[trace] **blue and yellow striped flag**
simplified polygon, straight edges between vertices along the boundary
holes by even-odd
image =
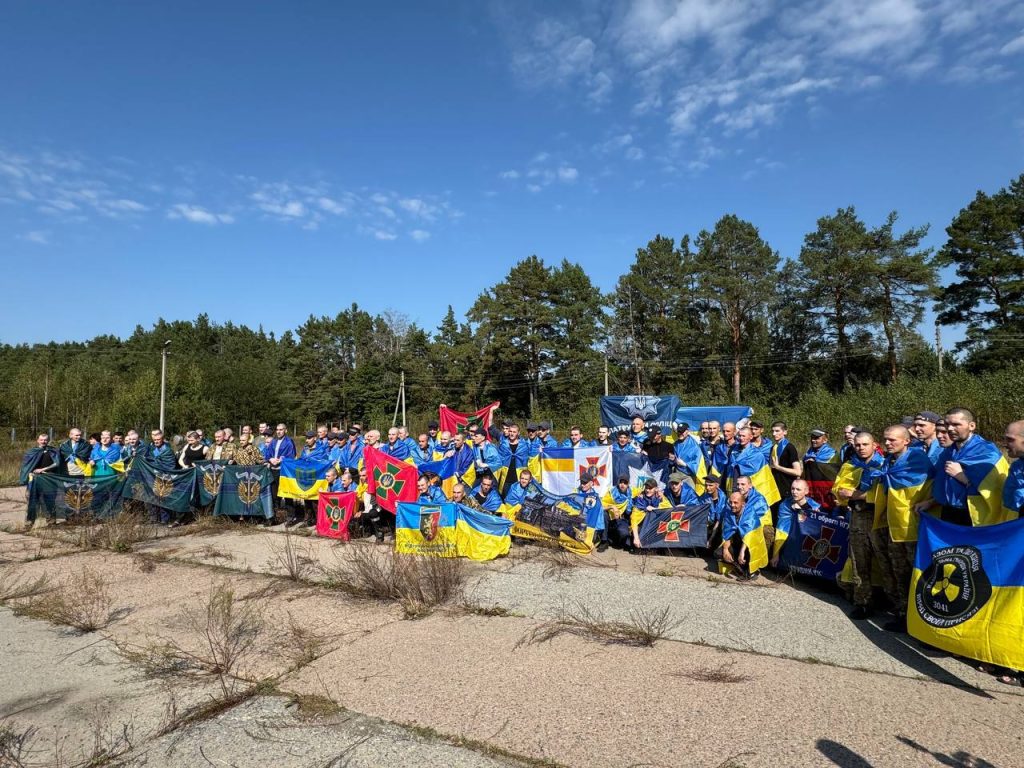
[[[301,459],[285,459],[281,461],[278,497],[305,500],[318,500],[320,492],[327,491],[326,471],[334,466],[330,460],[319,461],[299,458]]]

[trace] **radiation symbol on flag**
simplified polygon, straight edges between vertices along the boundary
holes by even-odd
[[[670,512],[668,519],[658,524],[657,533],[662,536],[665,542],[679,542],[679,537],[680,533],[688,533],[690,530],[690,521],[684,519],[686,513],[682,511]]]
[[[928,624],[939,629],[946,629],[962,624],[976,615],[992,596],[992,585],[983,568],[981,552],[976,547],[961,545],[937,550],[933,553],[931,562],[919,578],[914,597],[916,608],[921,619]]]

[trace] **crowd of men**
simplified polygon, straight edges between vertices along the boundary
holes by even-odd
[[[874,598],[872,567],[877,563],[893,619],[885,627],[899,632],[906,629],[906,601],[916,548],[916,523],[895,532],[875,514],[878,505],[909,503],[911,520],[924,513],[963,526],[987,525],[1015,517],[1024,509],[1024,420],[1007,426],[1003,444],[1013,463],[1009,466],[996,446],[977,434],[976,418],[968,408],[953,408],[942,415],[926,410],[885,428],[879,436],[853,423],[845,427],[842,442],[833,448],[826,430],[812,429],[803,455],[790,443],[784,422],[701,423],[698,435],[681,423],[668,435],[638,417],[622,432],[603,425],[591,441],[575,426],[561,442],[553,436],[550,422],[527,422],[525,432],[514,422],[452,434],[430,421],[427,431],[412,437],[405,427],[392,427],[384,433],[354,424],[339,432],[323,424],[305,434],[297,449],[284,424],[243,426],[236,438],[231,428],[217,429],[209,440],[200,429],[188,431],[179,447],[172,447],[158,429],[144,443],[136,431],[98,433],[85,438],[79,429],[70,429],[67,439],[53,449],[44,433],[26,457],[23,478],[42,472],[101,475],[118,471],[138,455],[159,470],[174,470],[212,459],[247,465],[267,465],[278,483],[282,461],[296,457],[329,462],[328,491],[356,491],[360,501],[356,516],[364,532],[383,543],[394,523],[368,492],[363,453],[370,446],[395,459],[420,466],[455,456],[460,478],[473,476],[472,484],[456,483],[445,492],[436,473],[422,471],[418,483],[419,501],[437,503],[452,500],[496,514],[513,516],[525,497],[538,488],[531,461],[551,448],[608,446],[612,452],[640,453],[650,467],[662,467],[667,483],[649,477],[640,489],[631,487],[629,477],[617,477],[602,499],[595,490],[595,477],[581,472],[578,492],[570,501],[584,511],[599,503],[606,513],[595,527],[595,549],[641,550],[640,525],[650,509],[709,503],[709,546],[723,563],[747,577],[756,577],[759,566],[750,562],[749,534],[762,535],[772,568],[780,561],[776,530],[787,531],[793,519],[811,511],[845,517],[850,524],[849,571],[854,620],[870,617]],[[278,498],[285,526],[315,525],[315,504]],[[172,526],[186,523],[185,517],[163,515],[160,520]],[[510,466],[516,473],[499,487],[498,480]],[[970,500],[984,496],[990,503],[980,508]],[[908,500],[906,477],[916,477]],[[981,476],[978,466],[993,468]]]

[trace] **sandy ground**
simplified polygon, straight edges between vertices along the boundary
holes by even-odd
[[[63,736],[68,749],[87,750],[98,730],[82,713],[100,713],[112,733],[131,715],[136,757],[156,765],[325,765],[342,753],[355,765],[490,765],[499,753],[571,766],[840,766],[1020,765],[1024,696],[944,654],[866,622],[850,622],[842,599],[803,584],[723,582],[701,558],[641,558],[610,552],[566,568],[535,547],[514,548],[510,557],[489,564],[470,564],[466,603],[504,615],[478,615],[453,606],[418,620],[406,620],[396,605],[353,600],[325,587],[315,565],[332,565],[348,546],[299,535],[287,539],[295,554],[308,564],[308,584],[281,578],[285,536],[279,531],[248,528],[167,536],[136,544],[133,553],[77,552],[70,532],[39,527],[28,533],[0,533],[0,585],[47,576],[53,584],[75,584],[85,571],[104,574],[118,618],[101,633],[83,635],[0,609],[0,646],[8,662],[0,673],[0,715]],[[238,674],[246,678],[272,680],[275,694],[247,700],[217,715],[158,737],[170,706],[181,710],[212,695],[209,682],[170,693],[165,684],[143,679],[113,651],[112,640],[140,647],[169,639],[202,654],[202,645],[191,626],[217,585],[227,585],[248,604],[259,605],[266,626]],[[561,610],[578,610],[578,605],[615,621],[668,607],[675,626],[653,649],[608,645],[568,634],[540,644],[522,644],[529,632]],[[297,714],[289,696],[331,700],[345,709],[312,723]],[[0,491],[0,526],[14,531],[24,502]],[[300,658],[302,632],[319,637],[316,659]],[[429,731],[473,743],[460,746],[423,736]]]

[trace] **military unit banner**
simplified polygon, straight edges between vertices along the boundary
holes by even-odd
[[[612,485],[612,450],[607,446],[575,448],[554,448],[546,449],[541,456],[541,477],[543,488],[550,493],[561,496],[573,494],[578,490],[581,476],[586,472],[595,478],[595,491],[602,497],[609,492]]]
[[[647,427],[658,425],[666,435],[673,431],[677,409],[681,406],[678,396],[653,396],[640,395],[636,396],[603,396],[600,403],[601,423],[611,428],[613,432],[630,430],[633,419],[638,417],[643,419]]]
[[[397,504],[396,522],[395,551],[400,553],[446,557],[466,557],[473,560],[486,561],[507,554],[511,544],[510,533],[513,525],[512,521],[455,503],[435,504],[402,503]]]
[[[228,465],[226,461],[210,460],[196,462],[194,466],[196,473],[196,489],[199,506],[206,506],[215,502],[220,489],[225,469]]]
[[[395,513],[397,503],[414,501],[417,496],[416,484],[418,477],[418,469],[413,465],[396,459],[368,445],[364,450],[364,460],[367,473],[367,489],[382,509]]]
[[[842,571],[847,559],[849,538],[849,523],[844,515],[832,516],[823,511],[808,510],[793,516],[789,525],[788,535],[779,551],[780,565],[795,573],[834,581]]]
[[[578,554],[589,554],[594,548],[594,526],[588,522],[587,512],[571,502],[571,497],[558,496],[542,490],[535,490],[524,498],[514,516],[511,535],[524,538],[552,542]]]
[[[192,469],[170,470],[158,470],[139,457],[132,462],[132,466],[127,476],[125,495],[151,505],[179,513],[187,513],[193,499],[196,471]]]
[[[638,531],[642,549],[663,548],[706,548],[708,543],[708,519],[710,508],[709,504],[683,505],[671,508],[647,510]]]
[[[349,526],[357,505],[357,494],[353,492],[329,492],[319,494],[316,524],[316,531],[318,536],[339,539],[347,542],[350,538]]]
[[[907,608],[908,633],[919,640],[952,653],[1015,670],[1024,669],[1024,518],[990,526],[968,527],[942,521],[929,515],[920,515],[919,536]]]
[[[472,413],[466,414],[455,411],[445,405],[439,406],[439,427],[441,431],[446,431],[452,434],[465,433],[471,426],[477,426],[486,431],[490,428],[494,412],[500,405],[500,401],[496,401]]]
[[[46,473],[35,474],[29,486],[29,494],[27,519],[32,522],[39,516],[62,519],[84,516],[103,518],[114,516],[120,511],[126,476],[122,474],[99,477],[76,477]]]
[[[250,466],[226,465],[219,474],[219,486],[215,501],[214,515],[224,515],[234,517],[260,517],[268,520],[273,518],[272,483],[272,473],[266,466]],[[202,476],[197,472],[197,483],[203,483]]]

